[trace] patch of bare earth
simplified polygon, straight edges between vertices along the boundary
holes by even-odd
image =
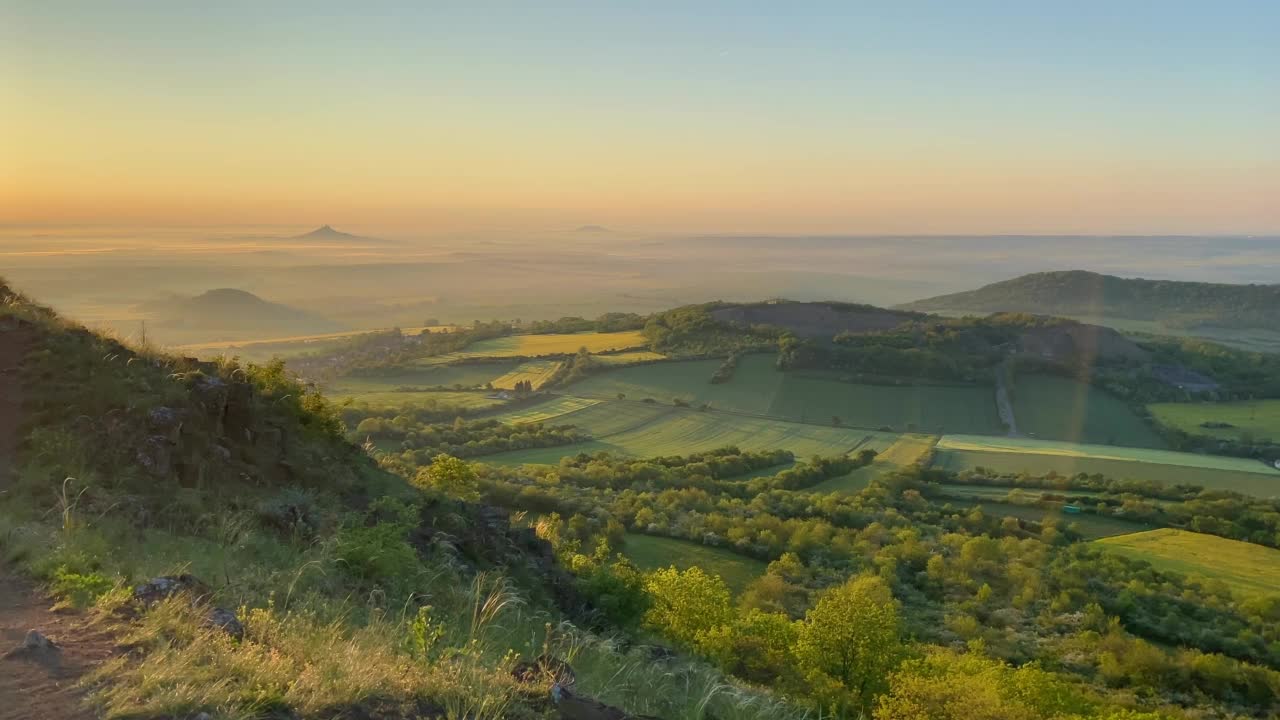
[[[82,615],[51,611],[51,602],[30,583],[0,564],[0,720],[79,720],[96,717],[83,706],[83,692],[76,683],[91,667],[112,655],[114,645],[104,633],[88,628]],[[18,442],[22,405],[22,384],[20,365],[31,343],[31,330],[15,318],[0,318],[0,493],[9,484]]]

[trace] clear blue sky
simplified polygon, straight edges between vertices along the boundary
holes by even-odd
[[[1280,152],[1280,2],[900,3],[467,3],[0,2],[0,129],[19,142],[15,175],[0,178],[0,220],[121,219],[292,221],[323,206],[356,218],[383,215],[415,223],[453,214],[525,213],[640,226],[778,230],[1279,232]]]

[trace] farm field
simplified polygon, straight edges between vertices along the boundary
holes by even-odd
[[[624,331],[611,333],[600,333],[592,332],[564,334],[515,335],[479,341],[470,345],[463,351],[425,359],[428,363],[446,358],[451,360],[474,357],[535,357],[572,354],[584,347],[592,353],[626,350],[643,347],[647,342],[640,331]]]
[[[1158,422],[1191,434],[1238,440],[1247,433],[1257,440],[1265,439],[1280,440],[1280,400],[1258,400],[1218,403],[1159,403],[1148,405],[1149,409]],[[1230,424],[1235,427],[1223,428],[1205,428],[1200,425],[1205,421]]]
[[[555,464],[561,457],[603,451],[631,457],[648,457],[702,452],[732,445],[748,451],[788,449],[801,458],[816,455],[839,455],[864,447],[887,449],[896,439],[897,435],[844,428],[838,428],[696,410],[632,401],[600,401],[578,410],[551,414],[563,407],[564,397],[551,401],[547,411],[539,413],[537,407],[525,409],[531,416],[547,418],[557,424],[571,424],[593,435],[593,440],[573,445],[525,450],[486,456],[486,462],[501,464]]]
[[[1097,443],[1135,447],[1162,448],[1166,446],[1159,434],[1121,400],[1093,386],[1066,378],[1047,375],[1019,375],[1014,382],[1013,404],[1019,432],[1033,437],[1074,442]]]
[[[598,354],[593,356],[596,362],[606,366],[623,366],[641,363],[647,363],[666,360],[668,356],[647,350],[636,350],[605,354]]]
[[[502,405],[504,401],[486,397],[486,391],[407,391],[382,390],[365,392],[353,391],[326,391],[325,395],[336,402],[343,403],[347,401],[375,408],[395,408],[421,406],[433,403],[441,405],[459,407],[473,411],[487,410]]]
[[[1098,540],[1097,545],[1133,558],[1146,561],[1159,570],[1222,581],[1242,596],[1280,593],[1280,550],[1210,535],[1174,529],[1163,528],[1145,532]]]
[[[868,428],[887,426],[899,430],[911,428],[957,432],[1004,433],[995,407],[993,389],[981,386],[899,386],[855,384],[813,375],[777,371],[773,354],[759,354],[742,357],[730,382],[713,385],[708,381],[721,364],[721,360],[679,361],[626,368],[600,373],[572,385],[573,394],[611,399],[621,393],[631,399],[651,398],[669,403],[677,398],[694,405],[709,403],[712,408],[799,421],[830,423],[836,416],[846,425]]]
[[[642,570],[648,572],[673,566],[681,570],[696,566],[709,573],[719,575],[735,595],[741,593],[750,582],[765,573],[766,563],[720,548],[705,545],[686,540],[652,536],[629,532],[625,537],[624,554]]]
[[[709,380],[723,361],[717,360],[677,361],[622,368],[596,374],[572,385],[570,391],[578,396],[613,398],[620,393],[633,400],[651,398],[667,405],[678,399],[694,404],[711,403],[712,408],[764,415],[783,375],[774,368],[774,356],[761,354],[745,356],[740,360],[732,381],[713,385]]]
[[[402,387],[425,389],[438,387],[453,388],[458,385],[468,388],[478,388],[515,370],[518,364],[514,361],[505,362],[457,365],[412,366],[390,369],[373,374],[349,375],[336,379],[327,385],[326,390],[333,393],[355,394],[393,391]]]
[[[1056,519],[1064,526],[1073,526],[1084,538],[1092,540],[1129,535],[1150,530],[1152,526],[1126,520],[1101,516],[1092,513],[1066,514],[1056,509],[1048,509],[977,498],[973,499],[955,499],[947,501],[953,508],[962,509],[980,508],[986,516],[1003,517],[1009,516],[1031,522],[1042,522],[1049,519]]]
[[[938,442],[934,466],[948,470],[964,470],[981,466],[998,472],[1040,475],[1052,472],[1067,476],[1079,473],[1100,474],[1111,477],[1147,480],[1169,484],[1188,484],[1266,497],[1280,495],[1280,472],[1254,460],[1150,449],[1078,444],[1022,438],[996,438],[977,436],[947,435]]]
[[[564,364],[560,361],[552,360],[532,360],[520,364],[508,372],[492,380],[493,387],[500,389],[514,389],[517,382],[529,381],[534,390],[540,389],[555,373]]]
[[[860,468],[845,476],[829,479],[811,488],[810,492],[856,492],[866,487],[874,478],[910,465],[924,458],[933,447],[937,440],[936,436],[904,435],[887,448],[880,452],[870,465]]]
[[[550,399],[533,405],[505,411],[492,416],[501,422],[511,424],[545,422],[555,420],[560,425],[559,419],[568,414],[600,403],[600,400],[567,396],[555,396]]]

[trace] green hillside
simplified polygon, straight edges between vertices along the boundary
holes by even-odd
[[[1074,270],[1030,274],[985,286],[975,290],[929,298],[905,304],[902,308],[921,311],[958,310],[984,313],[1001,312],[1026,312],[1049,315],[1107,317],[1161,322],[1172,327],[1213,326],[1231,328],[1280,329],[1280,285],[1239,285],[1116,277],[1086,271]]]

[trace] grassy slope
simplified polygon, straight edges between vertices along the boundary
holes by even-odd
[[[1166,528],[1097,541],[1099,545],[1131,557],[1149,562],[1158,569],[1225,582],[1241,595],[1280,594],[1280,551],[1271,548],[1194,532]]]
[[[1266,497],[1280,494],[1280,473],[1257,461],[1151,449],[1075,444],[1041,440],[948,435],[939,442],[935,466],[950,470],[961,470],[982,466],[999,472],[1041,474],[1052,471],[1062,475],[1081,473],[1100,473],[1111,477],[1149,480],[1169,484],[1191,484]]]
[[[1014,408],[1019,431],[1024,434],[1040,438],[1078,442],[1099,443],[1138,447],[1162,448],[1167,447],[1156,431],[1119,399],[1090,385],[1059,377],[1042,375],[1022,375],[1017,378],[1014,391]]]
[[[21,368],[27,392],[27,439],[18,479],[0,492],[0,560],[18,563],[66,598],[97,603],[101,622],[132,648],[128,657],[101,667],[94,701],[111,717],[191,717],[206,711],[217,717],[401,717],[400,707],[420,704],[449,717],[537,717],[543,709],[511,683],[512,654],[530,657],[544,650],[544,628],[555,628],[549,650],[576,666],[580,691],[633,712],[683,719],[714,711],[720,717],[787,718],[792,711],[757,692],[728,685],[722,676],[697,663],[656,668],[642,648],[629,652],[566,625],[544,602],[539,580],[521,560],[508,568],[482,551],[493,541],[458,502],[424,495],[398,478],[379,471],[320,416],[299,387],[267,371],[224,368],[192,372],[162,355],[138,355],[11,299],[0,305],[0,321],[12,315],[37,324],[42,338]],[[232,644],[180,598],[142,615],[119,613],[134,582],[177,572],[191,572],[214,584],[214,602],[237,610],[246,627],[244,641]],[[173,455],[187,462],[183,481],[138,459],[155,444],[149,422],[172,411],[182,418]],[[430,598],[429,621],[441,624],[442,638],[423,655],[414,649],[411,606]],[[435,522],[453,538],[445,547],[409,545],[405,526]],[[234,414],[222,414],[213,399],[222,385],[246,382],[253,390]],[[389,505],[366,515],[366,502],[380,496],[413,503],[402,512]],[[247,424],[252,433],[221,431],[223,422]],[[247,434],[267,439],[247,444]]]
[[[764,573],[766,563],[727,550],[684,540],[630,533],[626,536],[624,554],[642,570],[650,571],[675,565],[680,571],[696,566],[721,577],[735,594],[740,593],[750,582]]]
[[[1258,400],[1220,403],[1159,403],[1148,406],[1157,421],[1191,434],[1238,440],[1247,432],[1256,440],[1269,439],[1280,442],[1280,400]],[[1234,426],[1230,428],[1206,428],[1199,426],[1206,421],[1228,423]]]

